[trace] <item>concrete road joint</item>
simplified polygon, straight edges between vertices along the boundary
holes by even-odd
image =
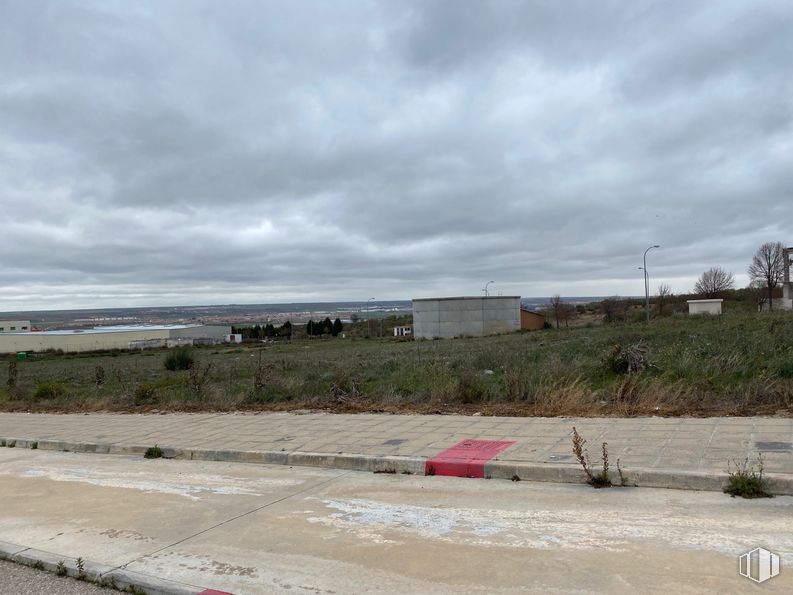
[[[299,495],[307,493],[331,483],[349,474],[350,471],[340,474],[332,478],[316,483],[263,505],[239,514],[215,524],[160,548],[146,554],[137,557],[123,565],[119,566],[118,569],[122,569],[131,564],[137,561],[176,546],[196,537],[239,519],[275,505]]]
[[[164,458],[245,463],[319,467],[358,471],[424,474],[426,458],[405,456],[273,451],[216,450],[161,446]],[[628,486],[709,491],[722,491],[727,484],[728,474],[724,472],[687,471],[674,469],[635,469],[629,468],[624,470]],[[485,465],[485,476],[494,479],[510,479],[517,475],[521,480],[532,481],[583,484],[586,478],[582,470],[573,464],[553,464],[495,460]],[[35,444],[37,449],[84,453],[132,455],[143,455],[149,446],[113,443],[95,443],[49,440],[21,439],[0,436],[8,444],[12,442],[19,448],[30,448]],[[764,474],[770,493],[781,495],[793,495],[793,474]]]
[[[77,559],[70,557],[6,542],[0,541],[0,558],[61,576],[65,575],[75,579],[81,580],[101,586],[114,588],[134,593],[144,592],[148,595],[197,595],[207,590],[202,587],[155,577],[148,574],[121,569],[88,560],[82,560],[82,571],[78,568]]]

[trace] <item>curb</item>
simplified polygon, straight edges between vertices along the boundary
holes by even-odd
[[[163,458],[208,461],[318,467],[358,471],[400,473],[425,475],[425,464],[428,459],[422,457],[300,452],[188,449],[160,446],[163,452]],[[627,485],[634,487],[664,488],[703,491],[722,491],[727,484],[728,473],[719,473],[673,470],[627,469],[625,475]],[[577,466],[567,465],[512,462],[493,460],[485,464],[485,478],[510,479],[517,476],[524,481],[585,484],[586,476]],[[6,444],[14,442],[16,448],[30,448],[35,444],[37,449],[69,452],[142,456],[150,446],[6,438]],[[770,493],[777,495],[793,495],[793,474],[764,474]]]
[[[61,562],[66,576],[104,587],[115,588],[119,590],[148,595],[200,595],[204,593],[221,593],[216,591],[155,577],[140,573],[87,560],[82,560],[82,571],[78,568],[77,559],[11,543],[0,541],[0,558],[61,576],[58,569]]]

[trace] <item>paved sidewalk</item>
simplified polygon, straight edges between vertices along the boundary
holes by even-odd
[[[17,440],[22,447],[36,441],[41,449],[129,453],[157,444],[170,450],[170,455],[184,458],[271,463],[301,464],[369,470],[388,468],[423,473],[425,461],[465,439],[510,440],[516,443],[493,459],[487,468],[491,477],[509,477],[516,473],[523,479],[558,481],[581,481],[580,471],[571,451],[570,432],[574,425],[586,440],[594,463],[599,460],[600,443],[607,441],[612,465],[619,459],[631,482],[646,486],[704,489],[720,489],[730,459],[753,461],[761,451],[774,489],[781,493],[793,493],[793,419],[764,417],[722,418],[524,418],[475,416],[295,413],[160,414],[34,414],[0,413],[0,439]]]

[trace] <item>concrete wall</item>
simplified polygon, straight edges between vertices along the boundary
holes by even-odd
[[[687,302],[689,309],[689,314],[699,314],[718,315],[722,313],[722,299],[704,299],[702,300],[688,300]]]
[[[203,338],[215,339],[219,341],[226,341],[227,336],[231,333],[231,326],[212,325],[214,326],[202,326],[179,329],[174,329],[170,330],[169,338],[174,339],[182,338],[193,339],[205,339]]]
[[[465,297],[418,299],[413,300],[413,333],[416,339],[451,338],[465,336],[482,336],[516,331],[520,329],[520,296],[494,296],[492,297]]]

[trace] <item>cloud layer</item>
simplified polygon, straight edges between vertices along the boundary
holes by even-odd
[[[653,285],[666,280],[677,291],[689,291],[700,271],[717,264],[736,273],[740,284],[755,247],[771,239],[793,244],[793,7],[787,2],[476,2],[432,1],[398,2],[161,2],[0,0],[0,310],[69,307],[394,298],[477,293],[492,278],[496,292],[536,295],[642,294],[641,254],[649,244],[662,244],[648,263]]]

